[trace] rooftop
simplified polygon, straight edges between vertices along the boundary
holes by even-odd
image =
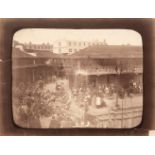
[[[63,55],[54,53],[49,51],[39,50],[27,50],[19,48],[13,48],[13,58],[31,58],[35,57],[40,58],[142,58],[143,56],[143,51],[141,46],[140,46],[122,45],[95,45],[82,49],[77,52],[70,55]]]
[[[87,57],[98,58],[135,58],[133,57],[138,58],[142,58],[143,55],[142,48],[141,46],[137,46],[123,45],[93,45],[95,46],[90,46],[75,53],[71,55],[70,56],[70,57],[75,58],[79,57],[83,58]]]
[[[26,50],[22,50],[19,48],[13,48],[13,55],[12,53],[13,58],[36,58],[34,57],[41,58],[48,58],[52,57],[53,58],[57,58],[60,56],[54,53],[49,51],[39,50],[32,50],[28,51]]]

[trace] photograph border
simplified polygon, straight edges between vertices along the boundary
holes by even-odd
[[[0,59],[2,59],[1,66],[1,73],[0,99],[0,135],[143,135],[147,134],[149,129],[154,129],[155,127],[154,120],[155,112],[154,105],[155,107],[155,102],[153,83],[154,76],[153,65],[154,55],[153,51],[154,47],[153,30],[154,19],[100,19],[102,18],[94,19],[79,19],[60,19],[43,19],[37,18],[39,19],[0,19],[0,32],[1,36],[0,41]],[[79,29],[131,29],[136,31],[142,36],[143,42],[143,85],[144,89],[143,96],[143,116],[141,124],[135,128],[129,129],[102,129],[90,128],[56,129],[27,129],[21,128],[15,125],[13,121],[12,108],[12,55],[12,41],[14,33],[23,28],[48,28]]]

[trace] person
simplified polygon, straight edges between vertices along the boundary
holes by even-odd
[[[118,94],[121,99],[123,99],[125,96],[125,92],[124,88],[120,87],[118,91]]]
[[[97,107],[101,105],[101,97],[100,96],[96,96],[96,105]]]
[[[105,95],[109,95],[109,90],[108,86],[106,86],[104,91],[105,93]]]

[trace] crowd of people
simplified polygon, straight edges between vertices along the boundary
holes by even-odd
[[[45,80],[39,80],[35,82],[31,83],[27,82],[22,82],[18,84],[13,86],[13,111],[15,122],[19,125],[23,127],[32,128],[44,128],[44,125],[41,124],[43,118],[50,118],[50,122],[48,122],[48,128],[58,128],[66,125],[65,122],[68,122],[67,126],[75,126],[75,123],[72,118],[74,114],[70,113],[70,106],[73,102],[75,104],[85,112],[89,111],[89,106],[93,106],[95,108],[102,108],[107,106],[104,99],[108,97],[110,98],[118,96],[119,98],[123,98],[125,95],[130,96],[137,93],[142,93],[142,89],[140,85],[132,80],[128,83],[128,87],[124,87],[124,88],[113,83],[107,84],[103,83],[94,86],[93,84],[88,82],[88,84],[83,86],[70,88],[65,86],[63,82],[67,79],[54,76],[51,77]],[[50,89],[46,86],[50,85]]]

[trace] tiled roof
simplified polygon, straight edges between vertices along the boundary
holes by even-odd
[[[23,50],[22,50],[18,48],[13,48],[12,53],[12,57],[15,58],[32,58],[34,57],[30,54],[29,54]]]
[[[49,57],[54,58],[58,58],[59,56],[59,55],[49,51],[38,51],[36,52],[35,52],[37,57],[40,58],[51,58]]]
[[[119,45],[93,45],[95,46],[90,46],[75,53],[69,56],[73,58],[76,57],[82,57],[80,58],[88,57],[97,58],[95,57],[100,58],[135,58],[133,57],[138,58],[142,58],[143,54],[142,49],[142,47],[138,46],[129,46],[125,45],[127,46]]]
[[[13,50],[12,54],[13,58],[51,58],[49,57],[56,58],[60,56],[56,54],[49,51],[43,51],[39,50],[35,51],[37,50],[33,51],[28,51],[22,50],[18,48],[13,48]]]

